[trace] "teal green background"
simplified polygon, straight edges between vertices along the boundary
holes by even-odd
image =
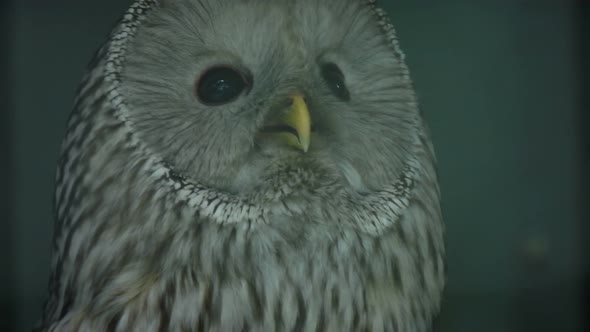
[[[381,2],[391,14],[410,68],[424,114],[431,128],[439,162],[439,172],[443,198],[443,213],[446,221],[449,279],[438,331],[480,332],[515,331],[584,331],[580,301],[582,271],[588,267],[583,249],[580,185],[581,164],[578,121],[579,68],[573,6],[567,1],[533,0],[460,1],[402,0]],[[6,41],[2,46],[5,59],[0,68],[5,69],[2,125],[5,142],[2,185],[3,190],[1,247],[5,254],[0,263],[2,317],[0,327],[2,331],[28,331],[39,318],[47,284],[52,226],[52,198],[54,169],[67,116],[72,106],[75,90],[89,59],[127,6],[127,1],[20,0],[2,9],[2,29]]]

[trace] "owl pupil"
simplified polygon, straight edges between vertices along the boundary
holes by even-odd
[[[345,80],[344,75],[340,69],[336,64],[332,63],[328,63],[321,66],[321,74],[331,91],[335,96],[344,101],[350,100],[350,94],[345,84]]]
[[[196,92],[199,99],[203,104],[213,106],[222,105],[235,100],[249,85],[243,75],[235,69],[228,67],[220,66],[218,67],[214,67],[206,71],[201,77],[198,82]]]

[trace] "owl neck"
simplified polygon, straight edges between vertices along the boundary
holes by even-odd
[[[168,168],[160,177],[166,179],[173,189],[176,201],[181,201],[201,216],[223,225],[236,224],[246,221],[250,222],[267,223],[277,214],[285,215],[312,214],[316,220],[329,220],[329,211],[337,208],[341,215],[347,216],[346,220],[339,220],[339,226],[347,226],[372,235],[379,235],[388,229],[397,221],[409,204],[411,196],[417,181],[419,169],[415,160],[409,160],[399,178],[393,183],[381,190],[362,195],[354,195],[349,191],[303,192],[299,191],[294,195],[286,198],[284,188],[280,193],[273,191],[242,196],[199,184],[179,175]]]

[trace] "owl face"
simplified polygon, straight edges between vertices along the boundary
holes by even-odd
[[[293,186],[303,180],[308,191],[332,182],[346,190],[361,192],[379,189],[395,180],[410,149],[412,126],[417,113],[411,84],[370,9],[359,0],[308,0],[298,1],[276,0],[164,0],[139,28],[127,55],[122,86],[131,124],[148,149],[163,159],[177,171],[205,185],[236,193],[260,192],[266,189]]]

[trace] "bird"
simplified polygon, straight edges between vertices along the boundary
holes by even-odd
[[[48,295],[37,331],[429,331],[439,312],[446,280],[445,243],[435,152],[396,33],[386,12],[373,0],[134,0],[92,59],[80,85],[67,125],[56,172],[55,221]]]

